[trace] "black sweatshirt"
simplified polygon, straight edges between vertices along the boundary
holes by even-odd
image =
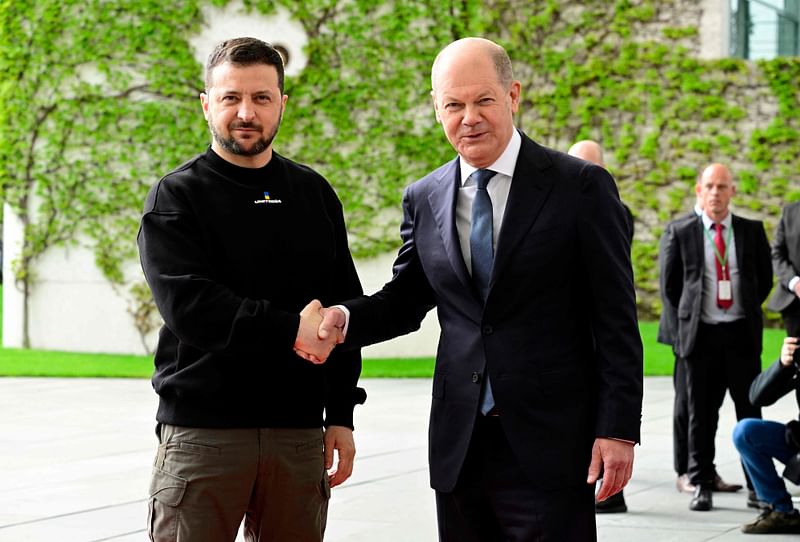
[[[362,364],[359,351],[333,352],[324,365],[313,365],[292,352],[302,308],[315,297],[325,305],[363,293],[349,250],[341,205],[328,181],[312,170],[274,153],[266,167],[255,169],[242,168],[225,161],[210,149],[169,173],[151,188],[146,200],[138,237],[142,268],[164,322],[160,331],[152,383],[160,398],[157,421],[191,427],[237,428],[248,427],[321,427],[325,408],[325,425],[352,426],[354,404],[363,402],[365,392],[356,387]]]

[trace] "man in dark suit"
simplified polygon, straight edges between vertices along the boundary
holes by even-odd
[[[773,268],[778,284],[767,306],[771,310],[781,313],[788,336],[795,337],[800,336],[800,284],[800,202],[785,206],[776,231],[771,251]]]
[[[735,216],[729,212],[729,203],[735,192],[731,172],[723,164],[712,164],[703,171],[696,186],[696,193],[701,200],[704,211],[701,217],[687,217],[671,224],[664,250],[662,285],[667,308],[678,317],[673,348],[684,370],[689,414],[688,446],[689,450],[688,474],[695,491],[689,509],[703,511],[712,509],[711,491],[714,487],[714,444],[719,410],[727,388],[734,402],[737,419],[761,416],[760,409],[750,404],[747,394],[750,383],[759,372],[763,325],[761,307],[772,286],[772,273],[769,258],[769,247],[762,223]]]
[[[511,540],[577,542],[596,540],[593,486],[603,470],[600,500],[620,491],[631,477],[634,444],[639,440],[642,392],[642,349],[638,331],[626,219],[613,179],[603,168],[541,146],[513,127],[513,114],[519,106],[520,83],[513,80],[510,61],[503,48],[485,39],[467,38],[452,43],[439,53],[431,70],[435,115],[459,156],[407,188],[403,200],[402,246],[394,265],[394,278],[374,295],[344,302],[350,320],[341,309],[327,310],[319,335],[324,338],[336,327],[346,334],[345,347],[374,343],[417,329],[425,313],[437,306],[441,332],[433,381],[429,452],[431,483],[436,495],[440,540],[457,542]]]
[[[674,395],[673,418],[673,456],[674,468],[677,475],[676,488],[681,492],[694,493],[695,488],[689,481],[688,472],[688,438],[689,416],[684,369],[684,365],[676,354],[673,376]],[[657,342],[673,347],[674,343],[673,337],[677,332],[677,315],[671,310],[668,301],[663,297],[664,289],[662,283],[662,308],[658,327]],[[658,258],[661,266],[661,279],[665,276],[663,271],[664,251],[673,225],[683,219],[701,216],[703,211],[699,198],[696,198],[694,209],[667,225],[659,243],[659,254]],[[735,492],[742,489],[741,484],[730,484],[726,482],[715,472],[713,482],[713,490],[719,492]]]

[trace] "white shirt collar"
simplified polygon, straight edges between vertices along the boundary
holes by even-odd
[[[706,230],[709,230],[714,223],[714,221],[703,211],[702,218],[703,224]],[[721,222],[722,225],[729,229],[732,223],[732,214],[729,210],[725,218]]]
[[[513,174],[521,147],[521,137],[515,128],[508,144],[504,151],[492,165],[482,169],[488,169],[513,178]],[[459,157],[461,174],[461,185],[463,187],[469,177],[477,168],[467,163],[463,158]]]

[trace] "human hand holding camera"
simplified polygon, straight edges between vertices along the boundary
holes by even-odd
[[[781,351],[780,361],[783,366],[787,367],[791,366],[794,362],[794,358],[795,352],[798,348],[798,338],[794,337],[786,337],[784,340]]]

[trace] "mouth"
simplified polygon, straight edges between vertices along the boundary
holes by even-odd
[[[468,134],[462,135],[461,138],[463,141],[470,142],[477,141],[481,139],[488,134],[485,132],[480,132],[482,133]]]
[[[235,125],[230,127],[230,132],[254,133],[261,133],[261,127],[253,125]]]

